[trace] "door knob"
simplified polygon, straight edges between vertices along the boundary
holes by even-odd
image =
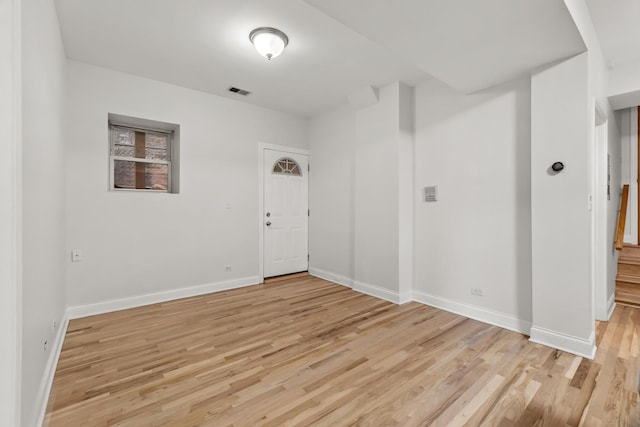
[[[267,223],[266,221],[266,226],[270,226],[271,224],[271,223],[269,220]]]

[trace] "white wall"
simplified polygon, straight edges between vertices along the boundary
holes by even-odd
[[[412,200],[411,196],[413,161],[413,89],[400,82],[395,82],[379,89],[377,104],[357,110],[356,117],[354,194],[355,200],[354,289],[397,302],[411,301],[413,237]]]
[[[413,251],[413,89],[399,82],[395,82],[377,90],[377,102],[368,103],[363,107],[342,107],[313,119],[310,124],[311,158],[311,214],[310,221],[311,273],[347,285],[353,285],[354,289],[396,302],[411,300]]]
[[[4,130],[4,136],[0,141],[3,154],[0,158],[0,284],[0,340],[3,344],[0,348],[0,425],[11,427],[20,426],[20,361],[21,339],[19,325],[21,308],[20,293],[21,289],[20,252],[21,237],[20,232],[20,162],[21,140],[20,112],[21,92],[20,80],[21,60],[20,35],[21,26],[20,9],[20,0],[0,0],[0,94],[0,128]]]
[[[355,110],[348,106],[344,106],[314,118],[310,121],[309,141],[311,170],[310,175],[310,217],[309,226],[310,268],[312,272],[349,285],[354,278],[354,185],[354,166],[355,144]]]
[[[608,80],[609,86],[606,94],[610,97],[612,105],[615,109],[623,109],[640,105],[640,60],[636,60],[627,63],[617,64],[610,72]]]
[[[64,262],[66,257],[65,242],[64,138],[63,133],[65,74],[66,62],[53,1],[49,0],[24,0],[22,16],[23,44],[22,80],[23,94],[23,160],[22,164],[23,180],[23,250],[22,254],[23,280],[22,421],[24,425],[33,425],[42,397],[41,383],[46,364],[52,350],[55,332],[51,328],[54,320],[59,326],[65,310],[66,296]],[[50,346],[46,351],[42,350],[45,338]]]
[[[531,243],[530,190],[530,92],[528,79],[511,82],[471,95],[460,94],[434,79],[416,87],[415,208],[415,244],[414,289],[422,298],[431,297],[436,304],[457,303],[497,312],[511,319],[505,326],[526,330],[531,320]],[[428,185],[438,185],[438,202],[424,202],[423,190]],[[471,295],[470,288],[480,288],[485,293],[482,297]]]
[[[612,249],[620,202],[618,189],[621,184],[621,141],[620,128],[617,122],[618,117],[614,112],[616,97],[611,95],[623,91],[640,90],[640,80],[636,76],[631,84],[624,87],[617,85],[614,75],[616,71],[611,72],[608,67],[587,5],[584,0],[564,0],[587,47],[588,69],[588,123],[590,131],[588,135],[589,145],[589,164],[588,175],[593,178],[595,172],[591,167],[595,155],[595,163],[606,164],[606,159],[596,159],[603,152],[599,150],[592,152],[593,142],[595,135],[593,130],[596,119],[595,115],[596,103],[606,116],[607,120],[607,152],[610,156],[612,197],[606,201],[606,242],[597,242],[606,246],[605,250],[598,254],[599,248],[595,249],[598,259],[602,254],[606,255],[606,292],[601,292],[601,283],[597,280],[595,284],[595,296],[601,294],[602,298],[595,300],[596,317],[603,320],[607,317],[604,312],[611,312],[615,289],[615,277],[617,270],[617,262],[618,254]],[[593,184],[596,181],[590,181],[591,185],[589,192],[594,194]]]
[[[587,54],[582,54],[564,62],[541,71],[532,76],[532,138],[531,142],[532,216],[532,263],[533,317],[532,340],[587,355],[594,351],[594,315],[592,307],[591,276],[591,225],[587,202],[590,189],[589,138],[594,123],[589,120],[588,67]],[[558,174],[551,173],[548,168],[556,161],[565,162],[565,170]]]
[[[194,286],[231,281],[256,281],[258,274],[258,142],[264,142],[307,148],[307,120],[298,117],[195,91],[76,62],[70,60],[68,81],[67,162],[67,250],[82,249],[83,261],[72,263],[67,258],[68,305],[78,306]],[[107,113],[112,113],[180,124],[180,194],[109,192]],[[224,272],[226,265],[232,266],[232,272]],[[232,209],[224,209],[228,202]]]
[[[398,207],[397,203],[398,187],[398,174],[397,139],[399,128],[399,84],[392,84],[379,89],[379,103],[356,111],[355,178],[355,217],[354,276],[357,286],[376,287],[398,294]]]
[[[414,240],[414,185],[415,143],[414,139],[415,131],[415,104],[414,89],[404,84],[399,84],[399,135],[397,139],[398,177],[398,194],[396,198],[398,205],[398,264],[399,268],[398,291],[401,301],[411,300],[413,291]]]

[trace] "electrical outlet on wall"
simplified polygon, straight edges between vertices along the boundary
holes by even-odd
[[[57,322],[58,321],[54,320],[52,322],[52,329],[51,327],[52,332],[56,332],[55,331],[57,327]]]
[[[82,260],[82,253],[80,249],[73,249],[71,255],[72,262],[77,262]]]
[[[483,296],[483,290],[479,288],[471,288],[471,294],[474,295],[479,296]]]

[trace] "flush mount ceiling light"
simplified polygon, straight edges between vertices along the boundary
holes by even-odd
[[[250,32],[249,39],[260,54],[269,60],[278,56],[281,54],[288,43],[288,38],[286,34],[277,29],[269,27],[259,27]]]

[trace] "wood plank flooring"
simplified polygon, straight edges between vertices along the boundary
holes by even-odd
[[[597,324],[598,353],[594,362],[529,342],[526,336],[416,303],[398,306],[310,276],[169,302],[71,321],[58,364],[44,426],[310,426],[563,426],[640,426],[640,400],[637,393],[640,352],[640,309],[618,306],[610,322]]]

